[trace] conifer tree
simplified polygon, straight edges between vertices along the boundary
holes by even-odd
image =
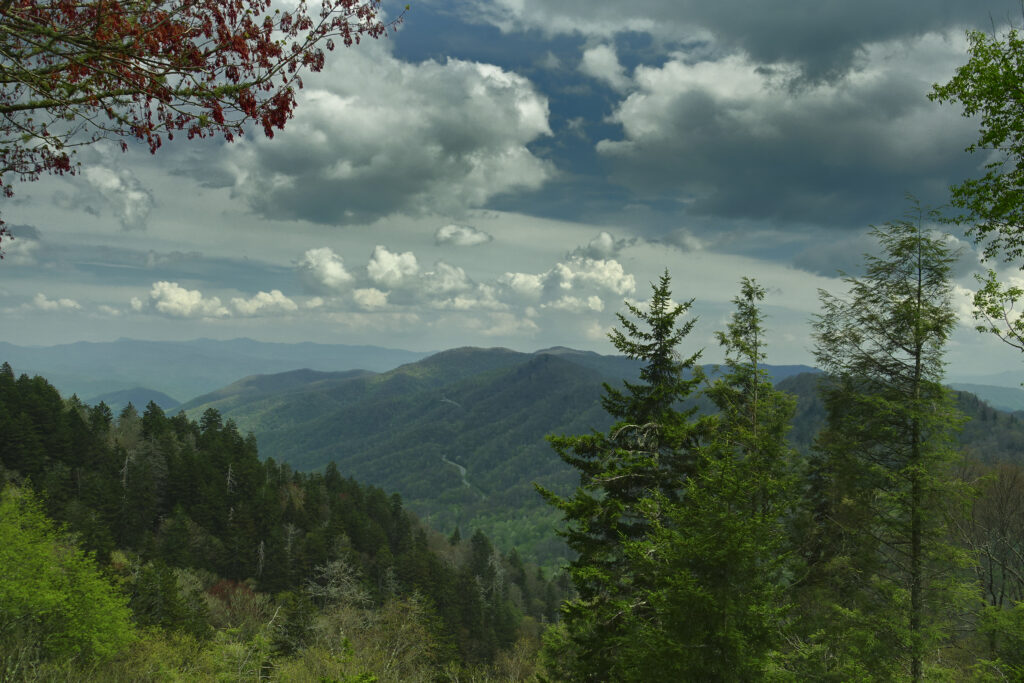
[[[821,530],[811,562],[806,603],[826,606],[817,613],[826,636],[817,643],[833,676],[881,679],[904,677],[920,681],[930,667],[925,655],[936,652],[948,639],[951,612],[962,600],[964,587],[950,572],[960,559],[950,544],[945,512],[960,494],[949,467],[955,456],[951,442],[961,420],[943,383],[943,349],[957,322],[950,300],[950,268],[955,259],[947,240],[922,226],[935,215],[917,210],[913,220],[897,221],[871,231],[883,251],[880,256],[866,256],[866,276],[845,278],[850,293],[843,298],[821,291],[823,311],[815,321],[816,359],[828,376],[821,389],[828,420],[816,443],[814,509]]]
[[[608,335],[615,347],[627,357],[644,362],[638,383],[626,382],[621,390],[605,384],[604,409],[617,420],[607,434],[548,437],[557,454],[580,472],[581,484],[571,497],[564,498],[538,486],[543,497],[562,512],[569,526],[564,534],[568,544],[578,555],[569,570],[578,596],[562,606],[564,632],[552,634],[547,647],[549,668],[561,678],[600,680],[611,675],[636,623],[647,615],[646,588],[631,566],[625,544],[643,538],[651,529],[640,507],[643,500],[655,494],[674,503],[693,469],[698,438],[693,409],[679,407],[702,380],[696,364],[701,352],[680,359],[677,347],[691,331],[697,319],[683,320],[693,301],[677,304],[671,300],[670,278],[666,270],[655,286],[647,309],[627,303],[627,309],[635,321],[619,313],[620,328]]]
[[[727,360],[722,375],[703,392],[718,411],[703,420],[704,444],[696,451],[697,461],[678,501],[672,503],[662,494],[654,494],[640,507],[651,524],[650,534],[627,544],[627,554],[648,588],[644,598],[650,613],[637,626],[613,678],[621,680],[690,680],[713,681],[764,680],[772,651],[779,647],[786,610],[785,575],[789,564],[783,522],[793,505],[792,467],[794,454],[785,437],[796,405],[792,397],[773,388],[762,365],[765,357],[763,319],[759,304],[766,291],[745,277],[727,330],[716,334]]]

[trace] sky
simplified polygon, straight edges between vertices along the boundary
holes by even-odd
[[[294,119],[271,140],[255,132],[235,142],[174,140],[152,155],[142,146],[95,145],[80,151],[81,173],[17,185],[0,210],[15,236],[0,264],[0,340],[28,346],[128,338],[170,340],[247,337],[267,341],[366,344],[425,351],[469,345],[532,350],[558,345],[612,353],[607,335],[625,301],[643,302],[660,273],[669,270],[675,301],[692,300],[698,322],[684,352],[704,348],[707,361],[721,360],[713,334],[727,322],[742,277],[755,278],[767,291],[768,363],[814,363],[810,321],[819,309],[818,291],[843,292],[839,271],[857,275],[863,254],[874,250],[868,227],[906,217],[909,192],[928,207],[946,203],[950,185],[977,174],[986,159],[963,152],[976,136],[977,122],[962,117],[958,106],[930,103],[926,94],[967,59],[965,31],[1021,24],[1018,0],[886,0],[787,2],[656,0],[417,0],[394,36],[333,52],[323,73],[307,75]],[[969,301],[979,260],[971,241],[952,235],[963,251],[956,269],[955,303],[963,321],[947,353],[951,376],[1020,370],[1021,354],[972,330]],[[1017,265],[993,264],[1006,280],[1020,275]],[[385,2],[384,11],[394,17],[403,5]]]

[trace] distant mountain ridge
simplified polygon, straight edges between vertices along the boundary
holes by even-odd
[[[997,409],[1010,412],[1024,411],[1024,390],[1018,387],[997,386],[960,382],[954,382],[949,385],[956,390],[969,392],[975,394]]]
[[[96,405],[103,401],[115,413],[119,412],[129,404],[141,409],[153,402],[166,412],[172,412],[180,406],[180,402],[161,392],[143,387],[136,387],[129,389],[116,391],[84,399],[84,402],[90,405]]]
[[[20,373],[43,375],[66,396],[73,394],[92,397],[138,387],[148,387],[178,400],[184,400],[213,391],[244,377],[257,374],[270,374],[305,368],[320,371],[344,371],[358,369],[381,372],[423,358],[429,353],[368,346],[304,343],[289,344],[262,342],[243,338],[223,341],[206,339],[177,342],[147,341],[124,339],[103,343],[83,342],[46,347],[22,347],[0,341],[0,362],[7,361]]]
[[[627,358],[557,347],[531,353],[468,347],[444,351],[386,372],[319,373],[308,371],[249,377],[182,405],[193,419],[212,407],[257,438],[261,454],[300,469],[318,469],[333,460],[345,475],[400,493],[408,505],[442,531],[480,527],[505,548],[515,545],[527,556],[548,563],[565,551],[553,533],[559,519],[534,491],[533,482],[564,493],[576,485],[576,473],[561,462],[544,439],[548,434],[577,434],[606,430],[612,422],[599,403],[605,382],[615,386],[638,375],[640,364]],[[765,366],[774,382],[800,399],[791,437],[799,447],[808,447],[824,416],[816,394],[818,370],[805,366]],[[965,439],[1002,450],[1024,449],[1024,436],[1004,414],[998,433],[974,425],[965,432]],[[969,415],[996,418],[998,412],[965,393]],[[709,364],[704,371],[714,373],[717,367]]]
[[[262,454],[301,469],[316,469],[333,460],[346,475],[401,493],[406,502],[440,529],[481,525],[503,545],[529,546],[536,540],[535,557],[549,557],[561,547],[550,532],[557,518],[535,495],[533,481],[564,492],[576,484],[575,474],[554,455],[544,438],[551,433],[573,434],[606,429],[612,422],[599,403],[605,382],[618,387],[624,379],[637,380],[641,364],[628,358],[558,347],[523,353],[501,348],[485,349],[467,347],[447,350],[383,373],[285,374],[247,378],[182,405],[193,419],[211,407],[256,436]],[[817,370],[803,365],[767,367],[775,381]],[[545,526],[544,538],[527,538]]]

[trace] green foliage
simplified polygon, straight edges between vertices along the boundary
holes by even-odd
[[[995,153],[996,158],[985,165],[986,172],[981,178],[969,179],[952,188],[951,204],[963,211],[958,221],[968,225],[968,234],[985,243],[984,253],[987,259],[1002,255],[1007,261],[1024,256],[1024,234],[1020,229],[1024,222],[1024,111],[1020,106],[1020,75],[1024,70],[1024,37],[1015,29],[1001,35],[992,35],[977,31],[968,32],[969,59],[945,85],[935,84],[929,99],[940,102],[960,102],[965,117],[980,118],[979,137],[966,151],[972,152]]]
[[[955,258],[943,236],[928,233],[921,225],[927,214],[918,211],[914,219],[890,223],[872,230],[883,255],[866,257],[866,276],[846,278],[850,293],[845,299],[821,292],[823,311],[815,320],[816,358],[829,377],[821,389],[828,421],[816,442],[816,454],[809,473],[808,509],[812,519],[805,549],[809,575],[803,594],[807,632],[824,631],[829,656],[840,662],[855,662],[874,678],[888,678],[898,674],[919,680],[927,670],[926,656],[949,644],[948,629],[971,592],[956,575],[956,567],[966,565],[966,557],[951,545],[946,512],[964,499],[964,492],[952,476],[953,436],[962,420],[952,405],[951,393],[942,386],[942,350],[957,321],[950,302],[950,266]]]
[[[1019,602],[1008,608],[990,605],[983,611],[979,631],[987,638],[989,645],[989,657],[980,659],[975,668],[980,681],[1024,680],[1024,602]]]
[[[573,678],[600,678],[615,672],[621,675],[624,649],[637,636],[637,625],[652,616],[645,592],[652,588],[634,568],[628,550],[630,543],[644,539],[653,526],[643,515],[643,500],[655,495],[676,502],[687,475],[693,471],[697,431],[692,419],[695,409],[679,411],[676,406],[688,397],[700,380],[699,372],[686,380],[684,371],[693,370],[700,353],[679,360],[676,347],[691,330],[696,320],[680,321],[693,303],[675,304],[671,301],[670,279],[667,271],[652,288],[652,298],[646,310],[626,303],[636,322],[619,313],[619,321],[625,333],[615,330],[609,338],[627,357],[643,362],[639,383],[626,382],[622,391],[605,385],[604,407],[617,421],[608,434],[548,438],[561,459],[580,471],[580,484],[572,497],[562,497],[538,485],[541,495],[563,514],[568,526],[563,535],[577,556],[569,568],[578,596],[561,607],[568,638],[548,641],[548,658],[573,662]],[[553,652],[551,648],[567,645],[569,650]]]
[[[39,658],[66,659],[79,658],[85,661],[109,659],[133,642],[135,635],[126,601],[101,575],[94,561],[80,550],[67,535],[53,525],[29,491],[8,486],[0,494],[0,662],[14,655],[19,648],[37,649]]]
[[[1005,286],[998,282],[996,273],[990,269],[985,277],[975,276],[981,286],[974,294],[974,317],[980,324],[975,328],[980,332],[993,334],[1002,341],[1019,350],[1024,352],[1024,320],[1014,308],[1024,300],[1024,289],[1016,286]]]
[[[319,474],[298,473],[271,460],[260,461],[254,439],[240,435],[233,421],[210,409],[198,425],[182,414],[170,418],[152,402],[142,415],[129,406],[116,419],[104,405],[90,410],[75,399],[63,401],[48,382],[0,369],[0,478],[41,482],[50,514],[68,523],[84,544],[104,554],[128,597],[136,622],[148,630],[184,634],[166,641],[189,650],[225,647],[224,655],[241,671],[261,676],[265,664],[300,655],[315,644],[319,617],[343,606],[373,617],[385,605],[417,596],[427,610],[437,659],[431,664],[435,673],[447,666],[489,667],[513,651],[516,641],[537,630],[537,621],[551,617],[566,588],[551,581],[534,579],[536,567],[512,566],[482,533],[454,547],[426,529],[406,511],[401,498],[343,477],[333,464]],[[275,600],[253,589],[292,597]],[[513,589],[508,577],[515,570],[520,579]],[[17,660],[39,663],[30,652]]]

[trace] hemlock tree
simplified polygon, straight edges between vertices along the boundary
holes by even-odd
[[[819,480],[816,508],[823,530],[808,586],[817,587],[804,593],[809,602],[827,606],[818,614],[823,631],[809,638],[819,649],[814,677],[877,680],[906,676],[915,681],[940,665],[938,653],[949,640],[950,621],[968,592],[952,572],[964,559],[952,545],[944,511],[962,495],[949,467],[954,459],[953,438],[961,419],[942,383],[944,347],[957,322],[950,300],[950,266],[956,259],[943,235],[932,234],[921,225],[935,214],[918,211],[915,220],[899,221],[871,230],[882,250],[882,256],[866,256],[866,274],[863,278],[845,277],[850,293],[843,298],[821,291],[823,311],[814,323],[818,365],[829,375],[821,390],[828,420],[815,445]]]
[[[625,544],[645,537],[652,527],[640,504],[654,494],[671,504],[677,503],[687,476],[693,470],[699,430],[692,417],[696,409],[679,410],[679,403],[688,397],[702,380],[696,364],[700,352],[680,359],[676,348],[692,329],[697,319],[682,320],[693,301],[677,304],[671,300],[670,278],[666,270],[655,286],[647,311],[628,303],[626,308],[636,321],[619,314],[620,327],[609,335],[614,346],[627,357],[645,362],[638,383],[626,382],[621,391],[605,384],[604,409],[617,420],[608,434],[548,437],[557,454],[580,472],[581,484],[571,497],[564,498],[537,486],[544,498],[562,512],[569,526],[563,535],[578,556],[569,569],[578,597],[562,605],[563,628],[551,634],[545,647],[548,667],[559,679],[602,680],[622,670],[621,654],[634,635],[636,626],[650,616],[649,588],[634,571]]]
[[[644,582],[649,613],[632,630],[636,636],[622,645],[625,666],[615,679],[727,681],[762,680],[769,674],[771,653],[782,646],[782,627],[786,619],[786,574],[789,562],[784,523],[793,506],[794,487],[791,472],[796,455],[785,439],[795,408],[794,398],[773,388],[764,369],[764,318],[758,306],[766,291],[745,277],[730,324],[716,335],[725,352],[725,373],[703,392],[719,411],[705,420],[706,444],[698,449],[695,467],[684,483],[680,500],[671,503],[663,493],[653,493],[640,508],[652,525],[644,538],[626,542],[627,556]]]

